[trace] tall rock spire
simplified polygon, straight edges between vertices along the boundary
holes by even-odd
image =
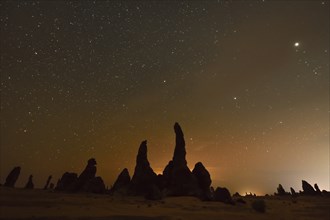
[[[192,173],[187,165],[186,157],[185,159],[186,153],[184,137],[182,130],[179,124],[175,122],[174,129],[176,136],[176,143],[173,158],[166,167],[163,172],[163,180],[165,184],[165,188],[167,188],[168,195],[179,196],[187,196],[198,195],[200,190],[198,184],[197,178]]]
[[[155,184],[157,175],[156,175],[151,167],[147,157],[147,141],[143,141],[140,146],[138,152],[135,169],[131,182],[130,187],[130,194],[141,195],[145,194],[147,192],[151,185]]]
[[[176,135],[176,143],[173,158],[173,162],[174,166],[186,166],[187,162],[186,161],[186,153],[185,144],[184,135],[180,126],[177,122],[176,122],[174,126],[174,130]]]

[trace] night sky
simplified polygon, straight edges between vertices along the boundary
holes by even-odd
[[[23,186],[27,181],[28,175],[33,174],[36,187],[43,187],[48,175],[54,175],[53,183],[66,171],[81,173],[88,159],[94,157],[97,162],[98,173],[110,187],[123,168],[127,167],[132,176],[137,152],[141,141],[148,139],[148,155],[150,163],[156,173],[161,173],[173,155],[175,142],[174,123],[179,122],[185,135],[188,166],[192,169],[197,161],[201,161],[210,172],[213,186],[225,186],[232,192],[273,193],[280,182],[287,191],[291,185],[297,190],[301,190],[301,180],[305,179],[312,184],[317,183],[321,189],[329,189],[329,1],[259,1],[40,1],[1,1],[1,145],[0,164],[1,184],[12,167],[20,165],[22,169],[17,186]]]

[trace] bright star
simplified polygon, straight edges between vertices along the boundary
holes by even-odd
[[[297,47],[301,44],[299,42],[295,42],[294,45],[296,47]]]

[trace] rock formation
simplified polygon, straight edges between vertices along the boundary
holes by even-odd
[[[279,186],[277,188],[277,193],[274,194],[280,196],[287,195],[289,194],[286,192],[281,184],[279,184]]]
[[[314,187],[317,195],[321,195],[322,193],[317,184],[315,182]]]
[[[81,190],[81,191],[93,193],[105,193],[105,185],[102,178],[100,177],[95,177],[93,178],[88,180],[83,186]]]
[[[81,191],[86,192],[101,193],[105,192],[105,185],[101,177],[95,177],[96,171],[96,159],[92,158],[88,160],[86,168],[83,171],[78,177],[76,173],[67,173],[69,172],[64,173],[61,179],[59,180],[55,189],[58,190],[73,192]]]
[[[291,195],[294,197],[298,196],[297,195],[296,191],[291,187],[290,186]]]
[[[236,192],[231,196],[236,197],[241,197],[241,195],[237,192]]]
[[[33,179],[32,181],[33,176],[31,175],[30,174],[28,181],[25,186],[25,189],[33,189],[34,188]]]
[[[135,169],[129,188],[129,193],[133,195],[145,195],[148,191],[151,186],[156,184],[157,180],[157,176],[154,172],[149,163],[147,156],[147,141],[143,141],[140,146],[138,152]]]
[[[304,180],[302,180],[302,184],[303,194],[306,195],[315,195],[317,194],[313,187],[306,181]]]
[[[50,183],[49,188],[49,189],[53,190],[54,188],[54,183]]]
[[[72,173],[66,172],[62,175],[61,179],[57,182],[56,190],[67,191],[74,191],[78,180],[78,177],[76,173]]]
[[[176,136],[176,143],[173,158],[166,167],[163,172],[164,180],[167,184],[167,194],[174,196],[197,196],[200,194],[200,190],[198,186],[198,182],[196,178],[192,173],[188,167],[185,156],[186,156],[185,143],[184,136],[181,128],[179,124],[175,122],[174,128]]]
[[[16,182],[18,178],[20,173],[21,167],[17,166],[19,167],[14,167],[13,169],[8,175],[5,182],[4,186],[10,187],[14,187]]]
[[[226,188],[217,187],[214,193],[214,200],[217,201],[222,202],[228,204],[234,204],[233,199],[232,201],[231,195],[228,189]]]
[[[96,172],[96,160],[94,158],[90,158],[92,159],[89,159],[85,168],[79,176],[78,178],[78,182],[76,188],[78,190],[79,190],[84,187],[85,184],[90,180],[94,178],[95,178]]]
[[[127,187],[129,186],[131,179],[127,168],[125,168],[119,175],[112,188],[111,187],[111,192],[113,193],[117,192],[124,193],[124,195],[126,190],[127,192]]]
[[[210,175],[209,173],[201,162],[197,162],[199,163],[196,163],[194,168],[192,172],[196,178],[198,183],[198,185],[201,191],[200,198],[204,200],[211,200],[211,195],[210,186],[212,181],[211,180]]]
[[[52,178],[51,174],[48,178],[46,183],[43,189],[46,190],[47,190],[50,182]]]

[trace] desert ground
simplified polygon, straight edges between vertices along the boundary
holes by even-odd
[[[294,199],[289,196],[279,197],[270,196],[268,197],[243,197],[247,204],[237,203],[234,205],[229,205],[218,202],[205,202],[193,197],[171,197],[158,201],[150,201],[140,197],[126,197],[91,194],[72,194],[48,191],[37,189],[30,190],[13,188],[0,187],[0,219],[79,219],[83,220],[87,219],[132,220],[149,220],[153,219],[166,220],[201,219],[205,220],[210,219],[291,219],[330,219],[330,197],[322,197],[302,196]],[[266,213],[260,213],[256,211],[251,207],[251,203],[258,199],[263,199],[266,204]]]

